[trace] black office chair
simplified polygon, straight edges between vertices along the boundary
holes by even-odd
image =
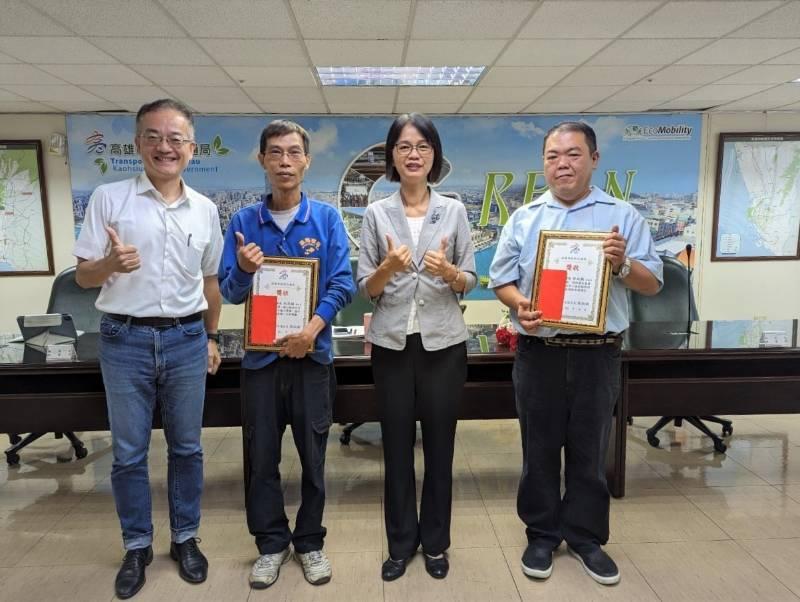
[[[372,312],[373,308],[372,304],[356,293],[352,302],[340,311],[334,318],[332,322],[334,326],[359,326],[363,324],[363,314]],[[352,433],[357,428],[364,423],[359,422],[353,423],[345,424],[339,439],[343,445],[349,445]],[[357,258],[351,258],[350,262],[354,280],[357,274]]]
[[[664,286],[658,295],[648,297],[629,291],[630,320],[634,325],[627,334],[627,342],[631,348],[680,348],[688,343],[692,321],[698,319],[691,283],[691,272],[679,261],[671,257],[664,256]],[[679,428],[686,421],[713,440],[714,450],[724,454],[727,448],[721,437],[712,432],[704,421],[721,424],[723,437],[731,435],[733,431],[732,422],[715,416],[662,416],[646,433],[648,444],[657,448],[660,442],[657,433],[666,425],[672,422]],[[650,329],[643,322],[661,322]],[[654,342],[653,337],[659,338]]]
[[[85,289],[79,286],[75,279],[76,269],[74,266],[64,270],[54,278],[46,313],[68,313],[72,316],[76,329],[85,332],[99,332],[101,313],[95,308],[95,301],[101,288]],[[30,433],[21,438],[18,434],[9,434],[11,446],[5,450],[8,465],[17,465],[19,461],[19,451],[41,437],[46,433]],[[56,432],[54,437],[59,438],[66,436],[74,449],[76,457],[80,459],[85,458],[88,453],[82,441],[72,432]]]

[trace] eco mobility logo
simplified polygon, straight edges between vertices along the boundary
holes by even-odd
[[[623,135],[623,139],[627,141],[648,140],[690,140],[694,127],[686,124],[654,125],[646,125],[630,124],[625,127]]]

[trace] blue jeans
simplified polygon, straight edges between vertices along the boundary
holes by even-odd
[[[125,548],[129,550],[149,546],[153,539],[148,464],[148,452],[155,405],[159,403],[168,450],[168,496],[172,542],[181,543],[196,536],[199,525],[203,474],[201,434],[207,364],[207,340],[202,320],[166,328],[131,325],[103,316],[100,327],[99,357],[105,387],[113,450],[111,481]]]

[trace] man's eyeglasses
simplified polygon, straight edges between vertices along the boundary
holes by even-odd
[[[395,145],[394,148],[399,154],[405,156],[410,154],[415,148],[419,155],[424,156],[430,155],[433,151],[433,147],[427,142],[423,142],[415,145],[407,143],[400,143]]]
[[[174,148],[180,148],[184,145],[195,141],[178,135],[163,136],[153,133],[147,133],[145,134],[141,134],[140,137],[144,144],[148,146],[157,146],[165,139],[168,145]]]
[[[299,148],[292,148],[286,151],[282,150],[283,149],[273,147],[266,151],[266,157],[271,161],[280,161],[285,154],[292,162],[300,161],[305,155],[304,150]]]

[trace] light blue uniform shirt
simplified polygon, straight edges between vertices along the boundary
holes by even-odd
[[[614,225],[619,226],[619,232],[627,241],[626,255],[644,265],[663,285],[663,264],[657,253],[646,221],[630,204],[615,198],[592,186],[590,195],[571,206],[566,206],[554,198],[548,190],[534,202],[516,209],[503,228],[490,270],[490,289],[514,283],[523,295],[530,298],[535,270],[538,242],[540,230],[610,232]],[[606,332],[619,333],[625,330],[629,324],[626,288],[619,279],[611,276],[606,323]],[[576,334],[578,331],[541,327],[536,330],[536,336],[549,337],[559,334]],[[512,309],[510,313],[512,322],[519,333],[527,334],[517,320],[516,310]]]

